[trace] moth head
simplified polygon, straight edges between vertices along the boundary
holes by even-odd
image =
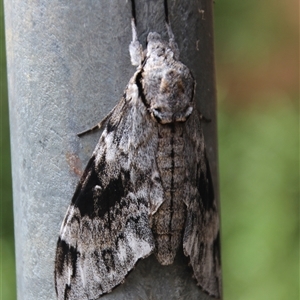
[[[193,98],[194,94],[194,80],[190,71],[187,67],[177,59],[169,45],[162,40],[159,34],[155,33],[150,33],[148,37],[148,45],[142,73],[141,74],[139,83],[142,88],[143,92],[144,101],[152,117],[158,122],[162,124],[166,124],[176,122],[185,122],[191,114],[193,110],[194,104]]]

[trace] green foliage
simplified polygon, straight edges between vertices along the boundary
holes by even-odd
[[[11,171],[10,162],[9,126],[8,123],[8,110],[6,78],[6,67],[5,52],[4,31],[3,4],[1,0],[0,5],[0,105],[1,117],[0,140],[0,151],[1,155],[0,160],[0,299],[11,300],[16,299],[15,264],[14,245],[13,220],[12,205]]]
[[[262,104],[234,114],[227,112],[223,107],[219,116],[219,139],[222,222],[222,248],[224,291],[224,299],[254,300],[275,299],[298,299],[297,289],[298,283],[298,218],[299,214],[298,205],[299,194],[298,167],[298,114],[294,106],[283,102],[266,106]]]
[[[293,300],[299,299],[299,120],[298,99],[299,79],[297,49],[297,29],[292,26],[297,24],[297,14],[293,14],[292,2],[226,0],[215,2],[215,28],[218,90],[220,106],[219,111],[219,131],[220,183],[222,227],[222,251],[224,300],[260,300],[271,299],[282,300],[286,299]]]

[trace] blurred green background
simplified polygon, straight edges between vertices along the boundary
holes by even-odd
[[[217,75],[221,204],[222,212],[222,249],[224,300],[299,300],[299,108],[299,22],[298,18],[299,4],[297,0],[286,1],[260,0],[245,1],[237,0],[215,0],[215,50]],[[4,300],[16,300],[11,179],[5,56],[3,5],[1,0],[0,17],[0,47],[1,157],[0,216],[1,220],[0,253],[0,297]]]

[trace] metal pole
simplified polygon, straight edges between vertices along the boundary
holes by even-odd
[[[80,139],[76,134],[101,120],[119,100],[126,85],[135,69],[130,63],[128,48],[131,38],[131,8],[130,1],[119,0],[109,1],[57,1],[5,0],[5,12],[12,160],[18,300],[55,299],[53,275],[55,248],[60,226],[80,175],[99,138],[99,134],[92,134]],[[169,17],[181,54],[181,59],[191,70],[197,82],[197,97],[202,114],[213,121],[203,125],[216,190],[218,188],[216,138],[216,111],[213,50],[212,0],[193,1],[169,0]],[[124,283],[102,299],[212,299],[200,291],[197,286],[184,256],[179,254],[174,265],[163,267],[152,256],[138,263],[137,267],[131,272]],[[149,31],[155,31],[167,38],[164,22],[163,0],[143,0],[136,3],[138,35],[143,44]]]

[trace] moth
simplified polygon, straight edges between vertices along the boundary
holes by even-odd
[[[201,117],[196,108],[195,99],[195,81],[188,67],[179,61],[179,51],[169,24],[166,24],[170,41],[164,41],[158,33],[152,32],[147,36],[147,47],[144,51],[137,37],[136,26],[133,19],[132,24],[133,39],[129,47],[132,64],[138,68],[130,80],[121,99],[104,120],[92,129],[105,127],[96,147],[79,182],[62,224],[56,250],[55,267],[55,286],[58,299],[96,299],[123,282],[129,271],[133,269],[137,262],[153,253],[162,266],[172,264],[177,252],[180,247],[189,259],[197,283],[205,292],[219,299],[220,292],[219,217],[201,125]]]

